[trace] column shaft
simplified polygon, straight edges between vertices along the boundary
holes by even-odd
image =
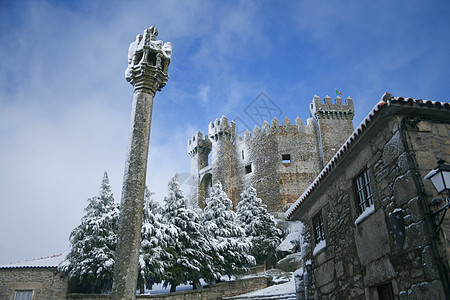
[[[141,231],[143,212],[144,192],[146,175],[150,133],[153,102],[153,95],[147,92],[135,91],[133,98],[133,105],[130,128],[130,135],[123,181],[119,234],[114,271],[113,300],[132,300],[136,299],[136,294],[138,271],[139,253],[141,238]]]

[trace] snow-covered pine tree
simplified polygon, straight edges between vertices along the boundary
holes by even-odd
[[[115,250],[117,242],[119,211],[119,205],[114,203],[114,199],[109,182],[107,173],[105,172],[101,185],[99,195],[88,199],[88,204],[85,210],[85,214],[81,220],[81,224],[71,232],[70,237],[71,249],[65,260],[61,265],[61,269],[68,273],[72,289],[80,292],[97,293],[110,291],[112,287],[114,260]]]
[[[251,247],[251,241],[245,237],[244,229],[235,222],[235,214],[232,210],[232,203],[223,190],[220,181],[213,186],[210,196],[206,200],[206,205],[204,209],[205,228],[211,237],[211,242],[214,248],[215,258],[214,267],[223,275],[231,276],[247,270],[248,266],[255,264],[255,260],[253,256],[249,254]]]
[[[166,260],[163,277],[165,287],[171,285],[171,292],[174,292],[178,285],[192,282],[195,289],[199,282],[200,278],[211,277],[211,258],[208,254],[211,252],[209,240],[205,238],[201,218],[195,210],[188,206],[188,201],[183,194],[178,182],[178,173],[170,181],[168,185],[168,195],[165,199],[165,205],[162,211],[162,216],[163,222],[167,225],[166,230],[166,234],[170,235],[167,245],[167,252],[173,256]]]
[[[250,253],[255,257],[257,262],[261,263],[267,260],[269,256],[274,254],[276,248],[280,243],[281,231],[276,226],[276,222],[274,218],[267,210],[261,199],[257,197],[256,191],[252,186],[248,185],[240,196],[241,196],[241,201],[237,204],[236,220],[239,225],[244,228],[246,236],[250,238],[252,242],[252,247]]]
[[[140,261],[139,260],[140,271],[138,279],[138,284],[142,294],[144,285],[149,289],[151,289],[153,284],[161,282],[166,260],[172,257],[164,250],[167,249],[167,243],[171,238],[170,236],[166,236],[166,226],[162,223],[160,214],[161,208],[158,203],[151,198],[152,193],[145,187],[144,198],[143,223],[141,233],[141,238]]]

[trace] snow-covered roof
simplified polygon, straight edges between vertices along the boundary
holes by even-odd
[[[25,268],[55,268],[65,259],[66,255],[66,253],[59,253],[61,254],[57,254],[50,256],[44,257],[28,260],[21,262],[13,263],[2,265],[0,265],[0,269],[4,269]]]
[[[446,102],[433,101],[427,100],[398,97],[393,97],[390,93],[385,93],[380,100],[374,107],[346,141],[322,170],[312,183],[296,201],[285,213],[286,218],[290,220],[294,214],[302,204],[321,183],[330,172],[335,168],[338,163],[366,130],[367,127],[372,123],[382,111],[390,109],[394,105],[406,106],[420,108],[431,108],[440,109],[449,112],[450,110],[450,103]]]

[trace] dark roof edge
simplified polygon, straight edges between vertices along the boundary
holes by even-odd
[[[3,269],[56,269],[59,267],[57,266],[12,266],[10,267],[6,266],[2,266],[1,268],[0,266],[0,270]]]

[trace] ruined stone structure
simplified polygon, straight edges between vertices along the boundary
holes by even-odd
[[[302,252],[303,268],[296,272],[299,299],[450,299],[449,282],[449,253],[450,217],[448,213],[440,226],[438,222],[443,213],[431,215],[444,205],[433,199],[438,196],[436,191],[424,176],[435,167],[437,158],[450,162],[450,104],[438,102],[399,98],[386,94],[384,96],[301,196],[285,213],[288,220],[301,220],[307,229],[303,232]]]
[[[112,299],[128,300],[136,298],[136,291],[138,272],[139,251],[140,247],[145,184],[153,103],[156,91],[160,91],[165,85],[168,79],[168,66],[170,62],[172,47],[171,42],[164,43],[155,39],[158,34],[156,27],[152,26],[144,31],[144,35],[138,35],[135,42],[130,45],[128,55],[128,66],[125,72],[126,79],[134,86],[133,103],[130,130],[130,138],[125,167],[122,194],[118,241],[114,271],[113,291]]]
[[[191,160],[191,197],[192,201],[202,207],[212,185],[215,181],[220,181],[228,197],[232,200],[235,208],[239,200],[240,194],[246,185],[250,184],[257,189],[258,195],[272,212],[281,210],[286,204],[294,202],[308,186],[353,131],[352,121],[354,114],[353,100],[349,97],[344,104],[341,98],[337,97],[334,103],[330,97],[326,96],[323,103],[319,96],[315,96],[309,108],[311,116],[304,125],[302,120],[298,116],[293,125],[289,119],[285,118],[281,125],[275,117],[270,124],[265,121],[261,128],[255,126],[252,134],[247,130],[243,137],[235,134],[235,123],[224,116],[209,124],[208,133],[204,136],[200,131],[188,140],[187,152]]]

